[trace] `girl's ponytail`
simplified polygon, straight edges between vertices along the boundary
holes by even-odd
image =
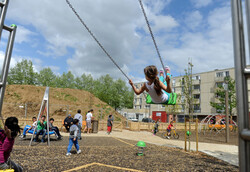
[[[158,79],[157,75],[154,81],[154,88],[158,96],[160,96],[162,93],[160,85],[159,77]]]

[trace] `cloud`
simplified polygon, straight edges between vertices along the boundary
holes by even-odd
[[[43,66],[52,66],[56,72],[62,73],[64,69],[72,71],[72,73],[78,76],[84,73],[91,74],[95,77],[108,74],[115,78],[125,78],[122,74],[93,39],[79,21],[64,1],[58,0],[26,0],[24,4],[21,0],[10,4],[6,18],[21,23],[23,30],[19,40],[21,43],[31,40],[37,34],[44,39],[42,46],[36,46],[36,52],[42,57],[46,57],[36,64],[37,71]],[[202,72],[220,68],[232,67],[233,63],[233,54],[231,16],[230,4],[226,3],[217,7],[206,9],[210,12],[207,14],[202,11],[194,9],[189,10],[183,14],[169,13],[165,12],[166,7],[171,5],[172,0],[144,0],[144,5],[147,15],[151,24],[154,35],[165,65],[169,65],[175,75],[183,72],[187,65],[188,58],[192,57],[195,72]],[[144,76],[143,72],[143,68],[148,65],[153,64],[161,68],[161,65],[155,49],[141,10],[138,1],[130,0],[83,0],[70,0],[72,4],[87,25],[106,50],[129,77],[142,82]],[[206,7],[212,3],[212,0],[190,0],[196,8]],[[50,57],[58,60],[67,59],[67,67],[53,66],[49,64]],[[35,29],[27,29],[30,26]],[[31,46],[36,43],[30,43]]]
[[[185,20],[185,22],[188,28],[192,30],[193,31],[201,25],[203,17],[201,13],[197,10],[195,11],[190,12],[192,13],[187,14],[187,16]]]
[[[196,8],[198,8],[204,7],[212,3],[214,1],[212,0],[191,0],[191,4],[192,2],[193,4]]]

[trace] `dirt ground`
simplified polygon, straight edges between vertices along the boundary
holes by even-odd
[[[79,141],[80,148],[83,152],[80,154],[76,154],[75,148],[72,149],[72,156],[65,156],[68,143],[68,137],[63,137],[63,140],[57,141],[52,137],[51,145],[49,148],[46,143],[32,143],[31,147],[27,146],[29,145],[30,137],[24,140],[17,138],[15,144],[14,149],[11,155],[11,159],[21,165],[25,171],[65,171],[69,170],[76,171],[100,171],[104,172],[109,171],[185,171],[239,171],[238,167],[229,164],[225,162],[209,156],[203,153],[185,152],[179,149],[166,147],[167,146],[159,146],[148,144],[145,151],[145,156],[136,156],[137,149],[135,141],[126,140],[114,138],[110,136],[111,137],[83,137],[83,139]]]
[[[235,132],[230,132],[229,137],[229,143],[226,143],[226,134],[224,129],[223,131],[219,132],[214,131],[210,132],[211,131],[202,132],[198,134],[198,141],[200,142],[213,143],[222,144],[237,145],[238,147],[238,132],[234,131]],[[183,130],[176,130],[176,131],[179,135],[179,140],[185,140],[185,131]],[[196,134],[195,130],[191,130],[190,141],[196,141]],[[157,136],[162,137],[162,133],[164,132],[161,132],[157,133]],[[188,140],[188,137],[187,138]]]

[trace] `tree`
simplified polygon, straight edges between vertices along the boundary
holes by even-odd
[[[36,82],[37,74],[34,70],[32,61],[30,60],[23,59],[20,63],[19,61],[12,69],[11,67],[7,80],[9,84],[13,84],[30,85],[35,85],[37,81]]]
[[[37,76],[37,80],[39,85],[53,87],[57,86],[55,85],[56,83],[56,76],[50,68],[48,67],[49,68],[45,68],[41,70]]]
[[[213,102],[211,100],[210,105],[214,108],[215,108],[217,112],[225,112],[226,109],[225,104],[225,91],[223,85],[225,83],[219,84],[215,92],[215,96],[217,101]],[[232,116],[233,114],[233,110],[236,106],[236,95],[235,84],[235,80],[234,80],[230,77],[226,77],[224,81],[228,83],[228,103],[229,115]]]
[[[59,75],[56,79],[56,87],[65,88],[75,88],[75,78],[73,74],[72,75],[71,71],[67,71],[69,72],[67,73],[64,72],[60,77]]]

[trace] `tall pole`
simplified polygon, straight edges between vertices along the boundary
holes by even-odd
[[[228,81],[226,77],[225,78],[225,83],[224,87],[225,91],[225,108],[226,122],[226,143],[229,143],[229,126],[230,128],[229,123],[229,116],[228,105],[229,107],[228,98]]]

